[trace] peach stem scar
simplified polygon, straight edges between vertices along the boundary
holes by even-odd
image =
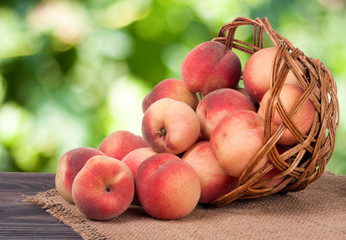
[[[157,136],[162,137],[164,137],[166,134],[166,129],[164,128],[162,128],[158,131],[156,131]]]

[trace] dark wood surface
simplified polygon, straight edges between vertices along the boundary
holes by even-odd
[[[70,228],[33,203],[28,202],[24,202],[25,198],[23,195],[32,196],[39,192],[54,188],[54,180],[55,174],[45,173],[20,173],[0,172],[0,239],[80,239],[82,238]]]

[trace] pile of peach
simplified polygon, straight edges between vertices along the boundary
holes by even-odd
[[[139,204],[150,216],[160,219],[178,219],[188,215],[197,205],[210,203],[236,188],[238,180],[253,158],[264,145],[264,119],[268,100],[271,95],[272,71],[275,55],[278,49],[275,47],[262,49],[251,56],[243,69],[243,88],[239,87],[242,68],[238,56],[224,45],[215,41],[208,41],[197,46],[186,56],[182,64],[181,73],[182,80],[168,79],[161,81],[143,100],[142,137],[125,130],[118,130],[106,137],[97,149],[82,147],[70,150],[61,157],[56,172],[56,187],[61,196],[69,202],[74,203],[89,219],[102,220],[111,219],[120,215],[132,204]],[[280,100],[287,112],[291,109],[303,93],[299,81],[293,73],[289,72],[280,94]],[[301,133],[308,134],[312,124],[315,112],[313,104],[308,100],[294,119],[294,123]],[[286,129],[275,146],[280,153],[298,142],[296,138]],[[276,177],[279,170],[274,168],[260,180],[267,180],[263,187],[272,187],[278,185],[284,177]],[[278,128],[283,121],[277,111],[274,116],[274,130]],[[265,155],[254,171],[264,166],[269,159]],[[304,71],[303,65],[299,71]]]

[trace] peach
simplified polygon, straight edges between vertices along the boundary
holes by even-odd
[[[240,92],[233,89],[223,88],[214,91],[205,96],[200,102],[197,107],[196,113],[200,121],[201,127],[201,133],[206,139],[210,139],[211,135],[215,128],[224,117],[237,110],[250,110],[255,112],[257,110],[250,99]]]
[[[130,152],[138,148],[147,147],[148,147],[147,143],[145,141],[142,136],[136,135],[128,131],[124,130],[119,130],[112,133],[105,138],[101,143],[98,149],[106,155],[120,160],[126,155]]]
[[[137,170],[143,161],[144,161],[151,156],[158,154],[151,148],[147,147],[145,148],[139,148],[132,151],[125,156],[121,161],[125,163],[129,168],[131,171],[133,176],[135,177],[136,175]],[[136,194],[135,192],[135,194],[133,204],[138,204],[138,200]]]
[[[272,75],[274,59],[276,54],[278,50],[278,47],[271,47],[260,50],[252,55],[247,62],[244,68],[243,75],[243,82],[245,87],[249,94],[255,101],[259,103],[264,95],[268,90],[273,82]],[[300,86],[300,82],[293,73],[292,71],[289,71],[287,77],[286,75],[285,83],[293,84]],[[303,65],[296,61],[296,62],[303,73],[305,71]]]
[[[158,153],[151,148],[147,147],[145,148],[139,148],[132,151],[125,156],[121,161],[125,163],[129,168],[134,176],[136,175],[137,170],[141,163],[149,157],[154,155]]]
[[[300,132],[304,134],[308,134],[312,125],[314,117],[315,111],[314,105],[309,99],[302,107],[301,109],[293,119],[294,124],[296,125]],[[285,110],[289,113],[294,105],[295,105],[304,92],[302,88],[298,86],[290,84],[284,84],[280,93],[279,98],[280,98]],[[293,145],[299,141],[296,137],[295,138],[289,130],[290,129],[286,129],[283,134],[280,138],[277,143],[283,145]],[[271,90],[268,90],[263,97],[258,112],[259,115],[264,118],[266,117],[266,110],[269,99],[271,95]],[[274,127],[273,125],[274,130],[283,122],[279,114],[276,109],[274,115],[274,120],[273,118]]]
[[[143,137],[151,148],[158,153],[167,152],[177,154],[181,153],[194,144],[199,137],[200,131],[200,124],[196,114],[191,107],[186,104],[185,103],[168,98],[164,98],[155,102],[148,108],[143,117],[142,122],[142,131]]]
[[[133,200],[135,188],[134,183],[134,179],[130,170],[125,163],[113,158],[106,156],[95,156],[90,159],[76,176],[72,186],[72,197],[78,209],[90,219],[99,220],[108,220],[118,216],[127,210]]]
[[[150,93],[146,95],[142,102],[142,106],[143,114],[151,104],[156,101],[163,98],[171,98],[178,101],[181,101],[187,104],[193,109],[195,110],[199,101],[197,96],[196,93],[192,92],[188,89],[183,81],[176,79],[167,79],[162,81],[155,86]]]
[[[224,44],[214,41],[208,41],[200,44],[190,51],[184,59],[181,68],[181,75],[184,82],[191,91],[200,93],[204,96],[217,89],[224,88],[235,88],[240,80],[241,72],[241,63],[239,58],[231,49],[227,49]]]
[[[210,141],[202,141],[189,148],[183,156],[182,159],[183,160],[191,165],[194,169],[198,175],[201,183],[201,196],[199,202],[202,203],[209,203],[215,200],[236,188],[237,186],[237,179],[227,174],[221,167],[217,161],[212,151]]]
[[[210,140],[213,152],[218,162],[225,172],[234,177],[239,178],[264,144],[264,121],[256,112],[245,110],[237,111],[224,118],[215,129]],[[264,156],[261,160],[255,167],[253,171],[256,171],[266,164],[268,157]]]
[[[73,203],[72,194],[72,184],[76,175],[90,158],[97,155],[104,155],[102,152],[92,148],[86,147],[80,147],[71,150],[65,153],[60,159],[57,168],[55,178],[55,185],[57,190],[62,197],[68,202]]]
[[[194,209],[198,203],[201,192],[201,187],[198,175],[190,165],[173,154],[167,153],[161,153],[150,157],[142,163],[138,169],[135,179],[136,191],[139,202],[145,211],[150,215],[155,218],[167,220],[172,219],[177,219],[182,218],[190,214]]]

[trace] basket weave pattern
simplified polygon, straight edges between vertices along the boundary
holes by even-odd
[[[331,73],[320,61],[306,56],[302,51],[295,47],[286,39],[273,30],[267,18],[253,20],[245,17],[240,17],[222,26],[217,37],[212,40],[225,44],[228,49],[237,49],[250,55],[263,48],[263,40],[265,32],[274,44],[279,48],[274,61],[272,75],[274,80],[271,84],[271,96],[267,105],[265,123],[265,143],[263,147],[257,154],[239,179],[238,187],[234,190],[216,200],[212,204],[219,207],[230,203],[235,200],[261,197],[280,192],[298,191],[305,189],[307,185],[319,178],[323,173],[334,149],[336,131],[339,124],[339,105],[337,97],[337,90],[335,81]],[[296,76],[304,90],[304,94],[289,112],[285,110],[279,96],[289,70]],[[308,135],[302,134],[293,122],[294,117],[308,99],[312,102],[315,108],[314,122]],[[280,155],[275,144],[287,128],[299,142]],[[237,28],[244,25],[253,26],[253,43],[251,44],[234,38]],[[281,173],[273,178],[285,177],[284,181],[274,187],[262,187],[271,179],[260,181],[262,177],[274,167],[280,169]],[[277,130],[273,131],[273,119],[276,111],[284,121]],[[253,170],[266,154],[270,160],[263,168],[252,174]],[[297,65],[297,60],[305,67],[304,72]],[[290,163],[285,161],[291,159]]]

